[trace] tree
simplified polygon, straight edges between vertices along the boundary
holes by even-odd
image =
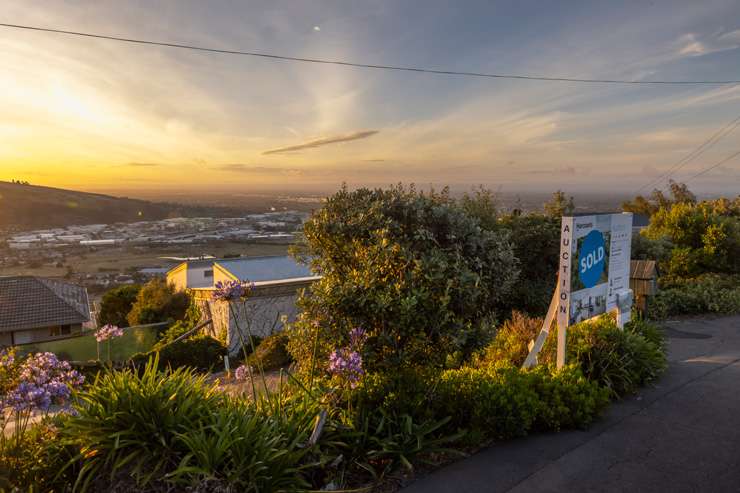
[[[330,198],[304,225],[305,242],[301,254],[322,277],[298,300],[303,314],[291,331],[289,349],[298,362],[305,368],[311,360],[316,346],[320,365],[332,350],[346,343],[351,329],[361,327],[369,336],[365,347],[364,362],[368,371],[393,372],[401,368],[440,366],[445,364],[447,356],[459,352],[462,356],[475,348],[496,304],[505,298],[517,276],[517,265],[506,233],[481,229],[478,220],[465,213],[448,195],[446,189],[441,193],[422,193],[399,186],[388,189],[361,189],[351,192],[344,188]]]
[[[161,278],[154,278],[141,288],[129,313],[127,319],[130,325],[138,325],[168,321],[177,321],[184,318],[190,303],[190,297],[184,292],[177,292],[174,287]]]
[[[552,199],[544,204],[544,210],[546,215],[550,217],[557,218],[573,214],[575,210],[574,198],[571,195],[568,199],[563,191],[559,190],[552,194]]]
[[[115,325],[121,327],[129,327],[127,317],[130,312],[139,292],[141,289],[141,285],[126,285],[109,290],[103,295],[98,316],[98,324],[102,326],[108,324]]]
[[[632,201],[627,201],[622,204],[622,208],[625,212],[629,212],[651,216],[662,209],[668,209],[675,204],[696,204],[697,200],[695,195],[690,191],[685,183],[679,183],[669,179],[669,197],[661,190],[655,188],[648,198],[641,195],[636,196]]]

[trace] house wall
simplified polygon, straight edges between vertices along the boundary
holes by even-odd
[[[238,356],[241,350],[239,332],[240,330],[245,343],[250,332],[253,336],[264,337],[284,329],[285,323],[291,323],[295,320],[299,312],[296,302],[300,292],[310,287],[312,281],[308,280],[287,282],[258,286],[254,289],[246,302],[235,302],[213,301],[209,298],[213,290],[194,290],[196,301],[201,309],[202,319],[212,318],[212,323],[213,336],[226,341],[230,356]]]
[[[167,276],[167,280],[168,284],[172,284],[178,292],[187,289],[187,267],[181,266],[176,269],[168,272]]]
[[[82,331],[82,324],[74,324],[69,326],[69,333],[62,333],[59,326],[47,327],[18,331],[13,331],[12,336],[12,343],[16,345],[42,342],[68,338],[78,334]],[[58,329],[58,335],[52,336],[51,334],[54,329]]]
[[[187,275],[187,287],[192,288],[200,288],[213,286],[214,282],[213,267],[211,264],[206,266],[190,266],[186,269]]]

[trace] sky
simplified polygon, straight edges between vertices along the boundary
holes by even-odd
[[[502,191],[553,190],[632,193],[659,176],[740,113],[740,86],[606,85],[472,78],[322,65],[192,51],[0,28],[0,180],[22,179],[35,184],[102,192],[176,191],[330,191],[344,182],[351,186],[378,186],[399,182],[467,187],[479,183]],[[740,2],[734,0],[678,1],[468,1],[464,2],[347,0],[285,1],[54,1],[4,0],[0,22],[229,49],[387,65],[406,65],[448,70],[569,77],[638,80],[740,80]],[[736,194],[740,189],[740,157],[688,182],[697,193]],[[740,128],[671,176],[681,182],[740,149]]]

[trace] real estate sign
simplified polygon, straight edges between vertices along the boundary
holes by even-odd
[[[631,294],[629,290],[630,256],[632,225],[632,213],[604,214],[562,217],[561,233],[557,323],[558,327],[558,365],[564,364],[565,354],[565,328],[570,325],[613,310],[618,310],[618,321],[621,325],[628,319],[631,306]]]

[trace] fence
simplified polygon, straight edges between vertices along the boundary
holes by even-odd
[[[108,349],[110,344],[110,356],[112,361],[121,361],[129,358],[136,353],[149,351],[157,341],[157,333],[168,325],[167,322],[151,324],[129,327],[124,329],[124,334],[120,337],[99,343],[100,359],[108,360]],[[95,330],[91,330],[74,337],[21,345],[17,346],[18,352],[24,354],[39,352],[52,352],[62,359],[73,361],[85,361],[98,359],[98,344],[94,335]]]

